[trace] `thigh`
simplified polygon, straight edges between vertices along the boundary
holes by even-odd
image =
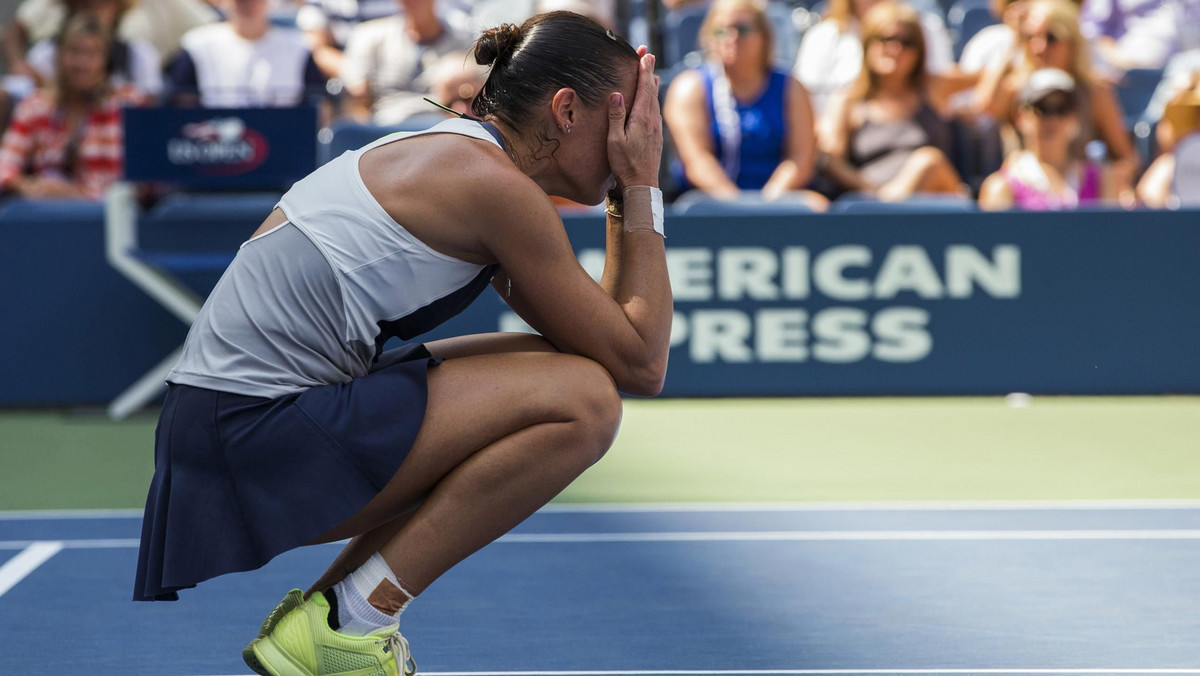
[[[427,408],[416,440],[390,482],[364,509],[320,540],[329,541],[357,535],[388,521],[419,504],[438,482],[466,459],[496,441],[528,427],[544,423],[573,422],[593,412],[611,418],[614,406],[619,417],[620,399],[610,375],[597,362],[581,357],[553,352],[528,351],[484,354],[447,360],[429,369]],[[438,346],[430,345],[431,353]]]

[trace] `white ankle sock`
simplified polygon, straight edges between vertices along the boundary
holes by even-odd
[[[401,584],[379,553],[376,553],[361,566],[343,580],[331,587],[337,599],[337,617],[340,627],[337,631],[350,635],[365,636],[397,624],[401,614],[414,597]],[[385,613],[370,604],[368,599],[380,583],[386,579],[395,586],[408,598],[394,616]]]

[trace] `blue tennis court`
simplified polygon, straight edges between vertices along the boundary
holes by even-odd
[[[1078,503],[876,503],[759,505],[551,506],[444,576],[405,613],[403,625],[422,673],[477,675],[775,674],[1200,673],[1200,501]],[[337,550],[329,545],[290,552],[258,571],[221,578],[184,593],[179,604],[135,604],[129,600],[141,515],[130,512],[0,513],[0,627],[7,645],[0,653],[0,674],[246,675],[239,653],[269,609],[292,586],[304,586],[323,571]]]

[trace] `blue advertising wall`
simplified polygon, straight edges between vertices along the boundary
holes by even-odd
[[[1200,334],[1200,212],[1094,212],[1055,214],[928,214],[669,218],[667,244],[677,311],[665,396],[1052,393],[1200,393],[1200,355],[1194,347]],[[0,309],[7,320],[0,337],[0,405],[104,404],[180,343],[187,329],[105,265],[99,208],[82,208],[69,218],[36,219],[26,210],[0,206]],[[521,322],[489,291],[467,311],[429,336],[517,329]],[[598,277],[603,261],[603,223],[598,217],[567,217],[566,226],[584,267]],[[204,239],[232,241],[248,233],[247,225],[213,222]],[[187,279],[201,289],[216,278]]]

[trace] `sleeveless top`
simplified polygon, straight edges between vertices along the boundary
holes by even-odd
[[[742,190],[760,190],[784,158],[787,133],[786,112],[786,86],[789,75],[784,71],[772,68],[768,73],[767,87],[758,98],[749,102],[742,102],[733,97],[728,80],[719,66],[705,63],[700,69],[710,121],[710,133],[718,160],[731,180]],[[681,183],[689,187],[680,165],[676,170]]]
[[[1015,159],[1000,170],[1012,191],[1015,208],[1027,210],[1059,210],[1076,208],[1083,203],[1096,201],[1100,198],[1101,168],[1093,162],[1076,163],[1065,177],[1066,187],[1061,193],[1055,193],[1041,164],[1032,153],[1023,150]]]
[[[358,168],[359,159],[367,150],[422,134],[454,133],[501,145],[481,123],[466,119],[450,119],[424,131],[390,134],[360,149],[344,153],[293,185],[277,204],[289,220],[270,231],[245,242],[207,300],[190,331],[180,359],[167,377],[168,382],[251,396],[274,398],[315,386],[345,382],[366,374],[391,336],[407,340],[433,328],[462,311],[488,286],[499,265],[474,264],[434,251],[393,220],[366,188]]]
[[[909,119],[878,123],[866,119],[861,126],[851,133],[848,146],[848,161],[859,171],[866,182],[875,186],[883,185],[897,175],[912,152],[924,146],[933,146],[942,151],[947,157],[951,157],[951,133],[949,125],[927,102],[923,101],[920,106]]]

